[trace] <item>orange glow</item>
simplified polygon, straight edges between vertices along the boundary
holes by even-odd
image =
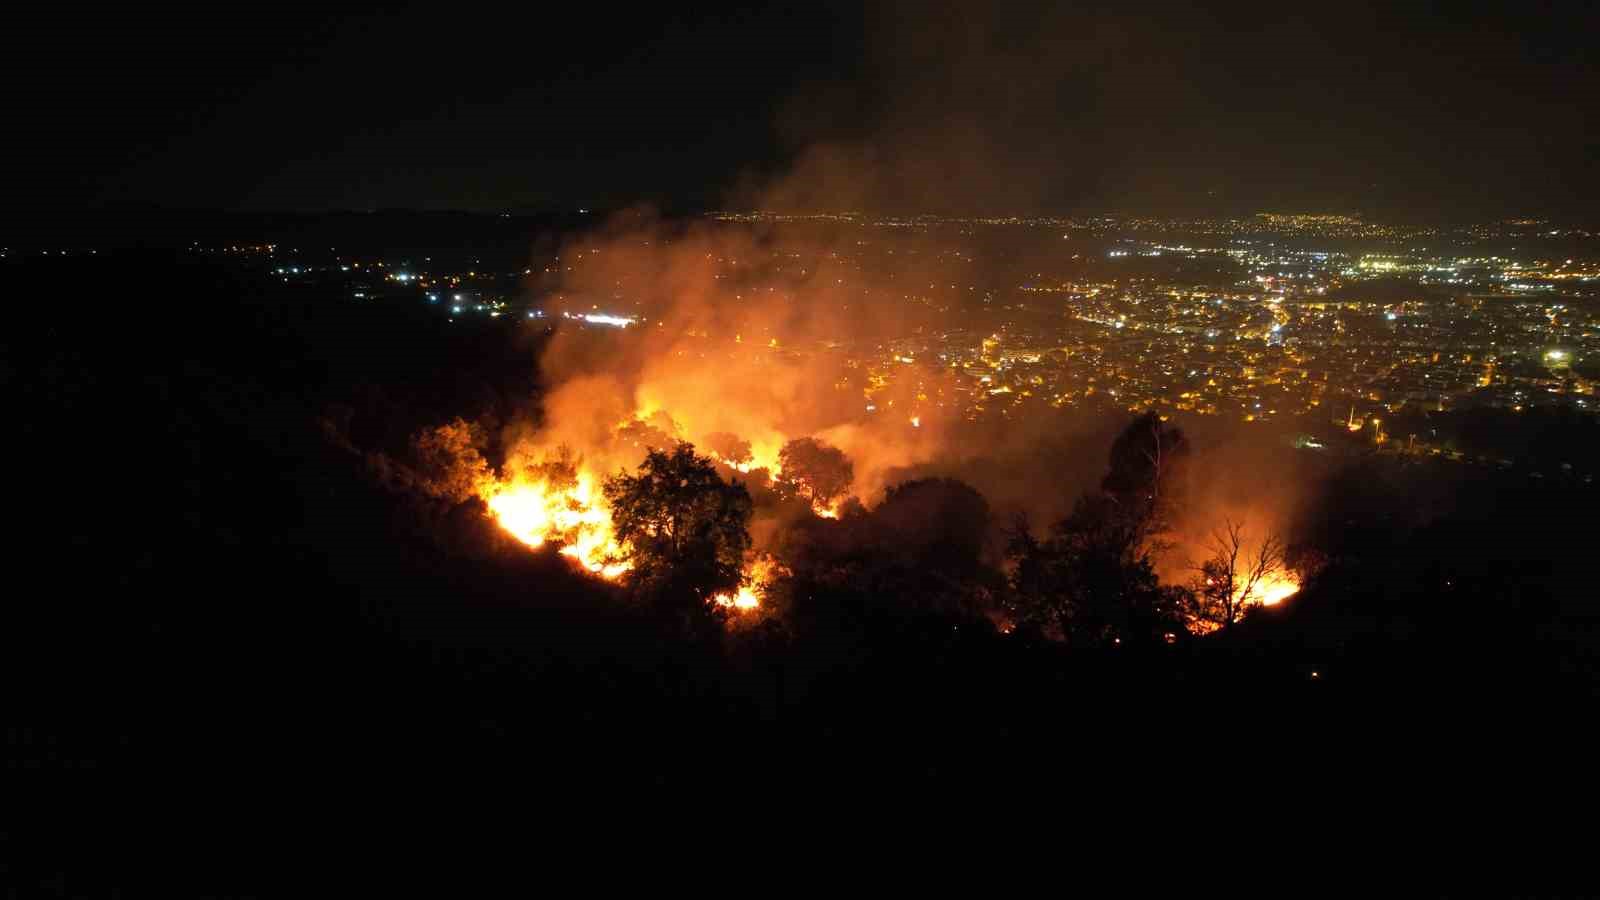
[[[557,486],[545,481],[525,481],[505,482],[487,478],[477,489],[502,528],[530,547],[537,548],[550,541],[562,544],[561,553],[575,560],[586,569],[607,579],[615,579],[632,567],[626,561],[626,549],[616,541],[609,510],[605,505],[592,472],[580,471],[573,485]]]
[[[617,540],[610,510],[600,487],[602,476],[579,460],[569,480],[547,474],[537,465],[524,474],[505,476],[486,475],[475,485],[475,492],[486,504],[499,526],[532,549],[551,543],[559,546],[559,552],[598,578],[615,581],[632,569],[630,546]],[[775,572],[772,562],[758,561],[746,567],[739,590],[712,597],[714,603],[738,611],[759,608]],[[779,468],[776,457],[785,440],[777,435],[752,446],[753,462],[733,466],[741,473],[767,467],[774,475]],[[618,429],[648,418],[642,415],[622,420]],[[834,509],[818,509],[818,514],[836,518],[836,503]],[[534,458],[551,459],[550,454],[533,453]]]
[[[765,468],[770,478],[776,479],[782,473],[778,455],[785,440],[781,436],[777,438],[751,442],[751,461],[734,464],[727,461],[714,451],[697,446],[697,450],[703,452],[738,472],[746,474]]]
[[[750,586],[741,586],[736,594],[720,594],[713,597],[714,602],[721,606],[743,610],[757,608],[760,604],[760,598],[755,592],[754,588]]]
[[[771,438],[760,440],[752,440],[753,468],[766,468],[772,478],[777,478],[783,469],[779,460],[779,455],[785,440],[781,435]]]
[[[743,578],[744,582],[737,591],[715,595],[712,599],[717,605],[736,610],[751,610],[760,606],[775,575],[775,565],[765,560],[758,560],[746,568]]]
[[[1263,606],[1275,606],[1299,591],[1300,585],[1289,573],[1280,571],[1272,573],[1264,577],[1255,585],[1248,598],[1243,598],[1244,603],[1258,603]],[[1243,587],[1239,593],[1243,595]]]

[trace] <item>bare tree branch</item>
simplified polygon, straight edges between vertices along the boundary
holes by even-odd
[[[1269,534],[1254,553],[1250,552],[1242,524],[1225,517],[1222,525],[1212,531],[1211,556],[1194,568],[1196,575],[1191,588],[1195,606],[1192,618],[1210,628],[1228,628],[1239,621],[1248,607],[1262,602],[1262,584],[1284,569],[1285,545],[1277,534]]]

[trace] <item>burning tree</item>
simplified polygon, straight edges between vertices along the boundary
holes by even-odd
[[[1200,632],[1226,629],[1237,623],[1251,606],[1273,605],[1298,587],[1285,577],[1285,547],[1278,535],[1269,534],[1253,554],[1248,551],[1242,525],[1226,518],[1223,527],[1213,533],[1212,556],[1196,567],[1187,605],[1192,627]]]
[[[671,416],[661,410],[649,416],[634,418],[619,425],[614,435],[619,445],[642,449],[669,448],[678,443],[681,428]]]
[[[729,432],[715,432],[704,437],[705,446],[728,466],[736,468],[752,464],[754,459],[751,442]]]
[[[703,608],[713,596],[738,590],[741,584],[743,563],[751,542],[748,527],[752,514],[751,498],[742,483],[725,483],[717,474],[711,459],[696,454],[692,445],[680,442],[673,451],[651,449],[633,476],[623,471],[605,480],[603,491],[618,541],[630,547],[631,581],[640,592],[657,602],[685,608]]]
[[[790,440],[780,451],[779,460],[784,479],[794,487],[796,491],[808,497],[816,508],[827,509],[846,492],[853,480],[853,465],[846,455],[837,448],[811,437]]]
[[[570,492],[577,486],[582,462],[569,445],[560,444],[553,453],[537,454],[527,451],[514,454],[506,466],[513,482],[528,482],[545,484],[552,492]]]
[[[487,442],[483,428],[456,417],[452,422],[422,431],[412,438],[412,451],[417,463],[417,480],[426,493],[453,503],[463,502],[474,495],[480,482],[486,477],[489,467],[481,451]]]

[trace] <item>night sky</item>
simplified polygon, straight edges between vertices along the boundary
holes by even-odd
[[[1428,214],[1587,214],[1600,206],[1600,140],[1596,124],[1598,3],[1234,4],[1207,10],[1133,3],[1008,5],[804,3],[717,9],[708,4],[520,4],[511,10],[461,3],[359,10],[267,4],[189,6],[26,4],[9,13],[4,62],[7,83],[6,190],[13,210],[146,206],[235,209],[567,209],[647,202],[678,209],[771,205],[997,213],[1083,210],[1342,210]]]

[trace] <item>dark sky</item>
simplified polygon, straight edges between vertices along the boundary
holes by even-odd
[[[6,28],[6,189],[12,209],[138,205],[217,208],[563,208],[651,202],[674,207],[769,204],[992,212],[1118,208],[1314,209],[1583,215],[1600,207],[1600,138],[1595,121],[1600,4],[1530,2],[1511,4],[1229,4],[1203,9],[1155,4],[801,3],[719,9],[709,4],[522,3],[508,9],[465,3],[355,10],[264,4],[78,6],[64,3],[19,5]]]

